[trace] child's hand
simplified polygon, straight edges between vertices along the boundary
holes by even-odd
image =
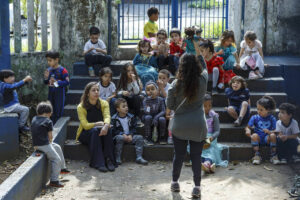
[[[88,50],[91,51],[96,50],[94,49],[96,48],[92,47]]]
[[[164,87],[163,81],[159,80],[157,80],[157,84],[160,90],[165,88]]]
[[[267,129],[263,129],[263,132],[267,134],[271,134],[271,132]]]
[[[222,49],[216,53],[219,55],[223,55],[224,53],[223,49]]]
[[[215,139],[213,137],[209,137],[210,142],[211,142]]]
[[[131,74],[131,78],[133,82],[136,81],[136,77],[135,74]]]
[[[283,142],[287,140],[287,135],[280,135],[279,137]]]
[[[108,124],[105,124],[103,128],[101,130],[99,136],[102,136],[107,135],[108,130],[109,126]]]
[[[22,80],[25,82],[31,82],[32,80],[31,76],[27,76]]]
[[[50,72],[47,70],[45,70],[44,75],[44,79],[48,79],[49,77]]]
[[[128,143],[132,142],[132,135],[128,135],[127,137],[127,141]]]
[[[129,96],[131,94],[127,91],[123,91],[122,94],[124,96]]]

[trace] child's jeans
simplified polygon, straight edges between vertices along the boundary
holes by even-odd
[[[144,146],[143,136],[139,135],[133,135],[132,138],[132,142],[129,143],[130,144],[134,144],[135,146],[136,154],[136,158],[141,158],[143,153],[143,144]],[[124,143],[128,143],[123,140],[125,139],[124,138],[123,135],[117,135],[114,137],[115,145],[115,153],[116,157],[121,156]]]
[[[15,113],[19,114],[19,121],[18,119],[19,128],[22,128],[26,123],[28,118],[29,112],[29,108],[25,106],[18,104],[16,105],[14,105],[7,108],[4,108],[5,112],[11,113]]]
[[[37,146],[37,150],[41,151],[45,153],[48,159],[51,163],[51,172],[50,181],[57,181],[59,180],[59,176],[61,169],[65,169],[66,167],[66,166],[63,153],[61,148],[60,145],[59,145],[55,143],[51,143],[51,144],[41,146]]]
[[[154,117],[156,116],[148,115],[144,115],[143,118],[144,125],[145,131],[145,136],[147,140],[151,140],[152,136],[152,132],[151,131],[152,125],[153,125],[159,128],[159,133],[160,139],[164,138],[165,137],[166,129],[166,120],[164,116],[160,117],[157,120],[159,121],[155,122],[154,121]]]
[[[95,65],[100,64],[103,66],[109,66],[112,60],[112,57],[109,55],[103,55],[99,54],[87,53],[85,56],[85,61],[86,65],[90,67],[91,66]]]

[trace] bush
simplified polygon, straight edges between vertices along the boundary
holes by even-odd
[[[208,9],[216,8],[221,7],[223,6],[223,2],[222,1],[214,0],[202,0],[202,2],[192,3],[188,5],[189,8],[193,8]]]

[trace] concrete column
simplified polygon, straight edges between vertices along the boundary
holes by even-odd
[[[10,33],[9,14],[9,0],[2,0],[0,6],[0,41],[0,70],[5,69],[9,69],[11,68],[10,59]]]

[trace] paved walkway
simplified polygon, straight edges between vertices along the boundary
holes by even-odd
[[[180,180],[181,190],[180,194],[172,194],[169,189],[171,178],[171,163],[155,162],[151,163],[147,166],[140,166],[134,163],[125,163],[112,173],[101,173],[93,169],[89,168],[87,162],[70,161],[67,166],[72,170],[72,174],[63,176],[63,181],[65,181],[65,187],[60,189],[46,188],[41,195],[36,198],[36,200],[55,199],[73,200],[98,199],[107,199],[138,200],[143,199],[152,200],[167,200],[171,199],[182,200],[191,199],[190,194],[193,185],[191,167],[183,167],[181,179]],[[248,163],[239,163],[236,165],[231,165],[227,168],[218,168],[216,173],[212,175],[204,175],[202,181],[202,200],[225,200],[229,199],[234,200],[258,200],[262,199],[266,200],[270,200],[279,199],[277,200],[290,199],[286,191],[291,187],[292,179],[294,175],[292,170],[287,166],[274,166],[268,163],[264,163],[259,166],[254,166]]]

